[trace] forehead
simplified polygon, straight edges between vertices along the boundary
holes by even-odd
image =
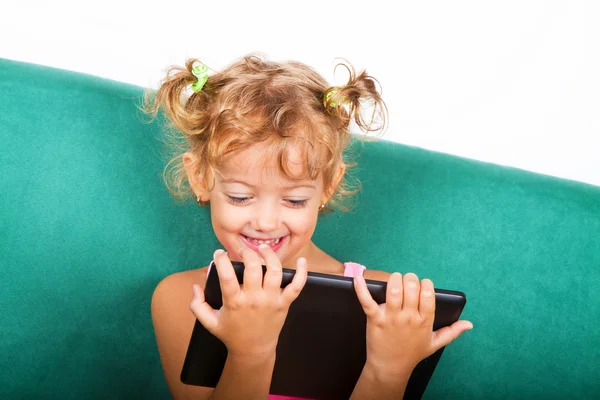
[[[253,184],[263,184],[268,183],[283,184],[298,183],[298,181],[312,181],[309,176],[306,166],[306,159],[304,151],[300,146],[289,146],[285,151],[285,159],[279,160],[278,153],[273,148],[263,144],[256,144],[244,150],[238,151],[226,157],[218,170],[218,175],[225,179],[240,178],[244,178],[243,180]],[[282,168],[281,162],[285,162],[285,172]]]

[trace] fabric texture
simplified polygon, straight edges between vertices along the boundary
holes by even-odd
[[[345,269],[344,276],[347,277],[354,277],[358,275],[363,275],[366,268],[365,266],[357,263],[351,262],[345,262],[344,265]]]
[[[193,199],[183,204],[174,201],[162,182],[163,168],[170,159],[160,134],[161,120],[148,124],[137,108],[141,101],[142,88],[72,72],[0,59],[0,190],[0,311],[0,370],[0,398],[121,399],[169,399],[152,326],[150,304],[154,287],[168,274],[200,267],[219,245],[210,228],[210,209],[198,207]],[[362,190],[351,199],[349,212],[335,212],[321,216],[312,240],[335,259],[356,261],[377,270],[411,272],[433,281],[436,288],[463,291],[468,299],[462,318],[471,320],[475,327],[446,348],[423,399],[583,399],[600,398],[600,187],[383,141],[363,142],[354,139],[345,157],[358,165],[349,170],[350,178],[361,182]]]

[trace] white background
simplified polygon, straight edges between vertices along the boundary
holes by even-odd
[[[333,84],[343,84],[343,74],[333,76],[334,57],[345,57],[358,69],[365,69],[380,81],[391,119],[385,139],[439,151],[600,185],[600,1],[511,1],[409,1],[374,0],[352,1],[219,1],[147,0],[88,2],[0,0],[0,57],[69,69],[143,86],[156,87],[169,65],[183,64],[186,58],[199,57],[216,70],[249,52],[260,51],[273,60],[295,59],[313,66]]]

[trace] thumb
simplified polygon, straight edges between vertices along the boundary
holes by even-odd
[[[459,320],[449,326],[442,328],[438,330],[433,333],[432,345],[436,351],[445,346],[446,346],[456,339],[463,333],[473,328],[473,324],[469,321],[463,320]]]
[[[193,287],[193,296],[192,300],[190,304],[190,308],[193,313],[201,324],[208,330],[212,333],[217,326],[218,320],[216,315],[216,311],[205,301],[204,293],[202,289],[199,285],[195,284]]]

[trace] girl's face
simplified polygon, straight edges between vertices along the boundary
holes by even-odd
[[[240,261],[240,248],[249,248],[258,253],[258,244],[267,243],[275,251],[285,268],[295,268],[296,261],[300,256],[309,259],[314,246],[311,239],[316,227],[320,205],[326,200],[322,176],[313,181],[308,178],[299,181],[291,179],[281,172],[277,160],[265,160],[263,146],[257,144],[246,150],[232,154],[214,177],[214,185],[210,191],[204,191],[203,200],[210,199],[212,226],[218,239],[228,252],[230,259]],[[305,176],[303,159],[299,153],[289,150],[289,172],[293,177]]]

